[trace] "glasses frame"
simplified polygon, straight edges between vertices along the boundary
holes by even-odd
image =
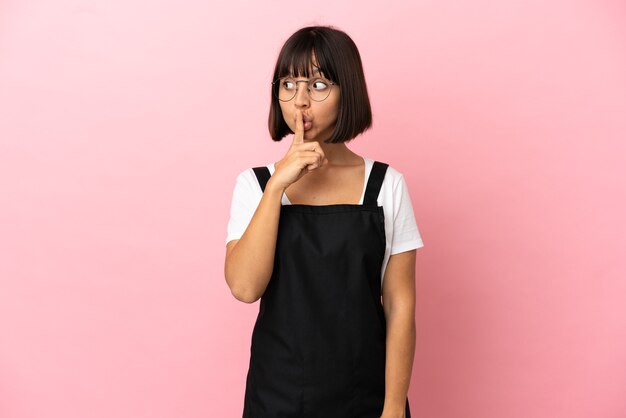
[[[281,77],[271,82],[273,88],[272,90],[274,95],[279,101],[284,102],[288,102],[292,100],[297,96],[298,90],[298,83],[304,82],[307,83],[307,93],[310,99],[317,102],[321,102],[325,100],[329,97],[333,87],[336,83],[319,76],[310,78],[305,80],[293,80],[296,84],[296,90],[294,94],[291,98],[287,100],[283,100],[278,97],[278,92],[275,86],[277,82],[281,81],[283,79],[291,79],[293,78],[288,76],[286,77]],[[327,81],[330,85],[330,88],[328,94],[324,99],[320,100],[316,100],[312,98],[311,93],[310,84],[311,80],[319,80],[319,79]],[[280,86],[277,87],[280,89]]]

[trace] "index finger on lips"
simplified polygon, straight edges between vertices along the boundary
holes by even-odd
[[[304,125],[301,111],[297,109],[296,114],[296,130],[294,136],[293,143],[303,143]]]

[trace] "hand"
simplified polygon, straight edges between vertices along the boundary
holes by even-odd
[[[270,181],[277,187],[285,189],[291,184],[297,181],[306,174],[320,167],[328,162],[325,156],[322,148],[317,141],[304,142],[303,138],[304,134],[304,124],[301,111],[299,108],[296,112],[296,129],[292,143],[286,154],[280,161],[275,164],[275,171],[271,177]]]

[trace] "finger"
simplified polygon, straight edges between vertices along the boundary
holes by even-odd
[[[320,167],[320,162],[319,155],[311,155],[313,156],[303,158],[304,167],[302,167],[308,171],[311,171],[315,169]]]
[[[299,144],[303,143],[304,127],[301,110],[300,112],[299,108],[297,111],[296,109],[296,130],[294,135],[293,144]]]
[[[322,161],[328,162],[328,161],[323,150],[318,144],[316,141],[312,143],[307,143],[294,148],[294,150],[303,151],[311,151],[315,152],[319,154]]]
[[[297,152],[303,169],[305,168],[309,170],[309,171],[315,168],[317,168],[323,165],[325,160],[318,151],[306,150]]]
[[[313,151],[319,154],[319,164],[320,166],[323,165],[328,162],[328,161],[325,156],[323,149],[316,144],[313,149]]]
[[[320,165],[323,165],[328,162],[328,161],[322,148],[320,148],[316,147],[315,151],[320,154]]]

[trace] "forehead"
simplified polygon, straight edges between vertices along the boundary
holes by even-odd
[[[283,55],[277,65],[277,78],[287,77],[294,78],[307,78],[318,77],[327,78],[329,74],[333,73],[330,68],[326,68],[324,63],[319,61],[316,51],[306,48],[298,48]]]
[[[316,75],[320,75],[320,68],[314,65],[310,67],[309,68],[309,74]],[[295,74],[293,68],[293,67],[289,69],[289,74],[293,76]]]

